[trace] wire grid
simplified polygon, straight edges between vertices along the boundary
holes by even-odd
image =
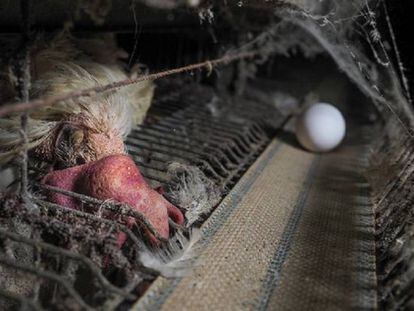
[[[140,288],[155,278],[157,273],[142,267],[138,259],[143,239],[138,228],[128,228],[125,224],[126,218],[133,217],[161,241],[166,242],[142,215],[125,205],[113,202],[105,202],[79,194],[39,184],[30,178],[34,189],[53,191],[74,197],[84,203],[83,211],[70,209],[48,202],[39,195],[31,199],[40,208],[32,211],[19,202],[2,208],[1,218],[6,225],[0,231],[2,251],[0,257],[0,266],[35,276],[32,281],[38,290],[28,295],[19,295],[1,290],[0,295],[34,309],[44,306],[72,309],[86,309],[97,308],[114,309],[138,299]],[[148,117],[150,121],[143,125],[135,127],[125,142],[130,154],[150,184],[166,187],[172,182],[168,170],[169,163],[174,162],[197,166],[222,190],[223,195],[231,188],[270,141],[274,128],[278,126],[277,120],[282,121],[281,115],[270,106],[240,98],[227,98],[218,100],[210,88],[191,85],[154,102]],[[22,263],[13,259],[13,254],[26,245],[38,260]],[[116,239],[121,231],[127,236],[127,243],[120,251],[116,246]],[[19,228],[25,225],[31,229],[30,235],[18,234]],[[20,219],[17,227],[8,225],[12,219]],[[86,294],[80,283],[90,284]],[[268,123],[272,119],[272,128]],[[37,170],[33,175],[40,175]]]
[[[169,116],[164,117],[158,122],[134,128],[126,141],[129,153],[137,164],[142,168],[143,175],[154,184],[158,183],[165,184],[169,179],[168,165],[173,161],[198,167],[224,191],[230,188],[263,149],[268,142],[273,130],[279,126],[282,119],[281,115],[271,107],[267,105],[263,105],[240,98],[230,98],[215,102],[217,98],[208,96],[203,100],[201,96],[197,98],[189,99],[185,102],[186,108],[181,110],[183,103],[181,96],[176,102],[171,97],[166,105],[156,101],[151,108],[151,112]],[[169,115],[170,109],[177,111]]]

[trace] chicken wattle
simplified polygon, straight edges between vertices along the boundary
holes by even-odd
[[[136,165],[128,155],[111,155],[96,161],[66,169],[53,171],[49,173],[43,178],[42,183],[54,187],[87,195],[102,200],[113,200],[118,202],[127,204],[140,213],[148,220],[159,234],[165,238],[169,238],[169,217],[177,223],[184,224],[184,217],[180,210],[165,199],[160,193],[153,189],[147,184]],[[49,201],[74,209],[79,209],[83,206],[77,199],[55,192],[50,191],[47,193]],[[118,237],[118,244],[120,248],[125,240],[125,234],[120,233]],[[128,218],[127,224],[130,228],[136,221],[132,218]],[[145,229],[151,241],[156,242],[156,238]]]

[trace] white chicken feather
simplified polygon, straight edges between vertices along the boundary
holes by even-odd
[[[180,231],[176,233],[173,237],[168,240],[167,245],[156,249],[151,249],[144,245],[142,252],[139,255],[139,260],[144,267],[157,271],[161,275],[168,278],[175,278],[182,277],[189,274],[197,264],[197,261],[200,250],[200,240],[202,236],[200,229],[192,229],[189,233],[189,239]]]

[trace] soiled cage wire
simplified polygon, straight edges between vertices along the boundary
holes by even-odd
[[[119,222],[110,220],[87,213],[68,209],[57,205],[33,198],[33,202],[41,209],[36,213],[28,209],[17,202],[8,206],[2,206],[2,220],[19,219],[20,225],[28,224],[37,235],[42,236],[42,239],[35,239],[1,229],[2,243],[4,255],[1,256],[0,261],[3,267],[12,268],[22,273],[35,275],[39,284],[49,287],[50,282],[58,284],[63,288],[79,308],[90,308],[75,288],[75,278],[72,274],[76,274],[79,267],[83,267],[89,277],[93,279],[96,286],[102,290],[102,294],[113,299],[120,302],[126,299],[136,299],[136,296],[128,293],[145,277],[145,273],[135,274],[132,265],[115,246],[116,242],[113,236],[114,232],[120,231],[125,233],[131,242],[131,249],[137,252],[141,242],[137,239],[136,234]],[[105,275],[100,271],[105,264],[101,258],[110,259],[112,265],[120,267],[126,275],[124,281],[129,287],[121,288],[110,283]],[[23,244],[30,246],[41,258],[39,266],[20,262],[11,257],[12,249],[20,249]],[[78,246],[88,246],[88,242],[92,244],[89,255],[91,259],[76,250]],[[24,295],[12,297],[9,293],[3,292],[6,298],[18,299],[21,303],[28,299]],[[40,299],[37,295],[43,296],[38,291],[33,298],[33,303]],[[52,306],[62,302],[52,300],[48,302]],[[94,235],[104,233],[100,242]],[[70,299],[67,306],[71,306]],[[80,265],[73,266],[74,262]],[[112,299],[106,298],[107,302]],[[82,279],[86,282],[87,278]],[[144,271],[141,267],[140,271]]]
[[[84,203],[84,211],[70,209],[46,201],[36,196],[30,199],[38,207],[35,211],[25,205],[6,198],[0,219],[11,232],[4,230],[0,231],[4,248],[3,254],[11,254],[24,243],[41,251],[40,269],[34,268],[33,262],[25,263],[13,263],[6,255],[1,262],[1,266],[7,266],[34,275],[41,280],[40,297],[33,300],[44,299],[50,282],[59,284],[60,290],[56,297],[71,297],[64,303],[72,308],[71,301],[77,306],[94,306],[103,300],[105,307],[137,299],[128,293],[154,278],[158,273],[142,266],[136,258],[143,244],[135,229],[129,230],[123,223],[126,217],[133,217],[161,241],[165,241],[141,214],[122,204],[99,200],[79,194],[39,184],[32,178],[32,190],[39,189],[58,192],[77,199]],[[169,122],[173,122],[175,114],[180,118],[184,112],[190,122],[194,107],[189,104],[188,109],[179,110],[171,115],[164,125],[161,121],[136,128],[126,141],[132,156],[150,183],[168,185],[168,164],[172,161],[196,167],[224,190],[230,188],[267,144],[271,136],[260,122],[240,126],[240,120],[230,120],[225,112],[223,118],[229,121],[228,132],[224,131],[221,137],[213,127],[209,130],[202,124],[196,125],[206,138],[202,141],[196,128],[183,126],[181,130],[171,131],[172,127],[168,127]],[[79,271],[86,269],[96,282],[93,296],[78,295],[80,279],[85,281]],[[12,232],[22,224],[10,228],[13,219],[28,225],[37,238],[27,237]],[[116,234],[123,232],[128,236],[128,243],[120,251],[116,246]],[[23,303],[28,303],[25,295],[12,297],[2,291],[1,295],[16,299]],[[157,103],[151,116],[163,110],[163,104]],[[125,276],[118,278],[111,274],[110,268]],[[160,137],[165,131],[170,132],[168,141]],[[7,250],[7,243],[10,239],[15,245],[11,250]],[[80,262],[83,269],[64,262],[68,262]],[[35,174],[46,173],[36,168],[30,168]],[[47,305],[56,306],[56,300],[47,301]],[[195,146],[199,144],[198,149],[190,150],[187,145]],[[269,116],[268,110],[260,113]],[[172,223],[172,228],[181,229]],[[105,293],[105,299],[99,297]],[[55,255],[60,259],[53,259]],[[116,286],[110,283],[115,281]]]
[[[141,214],[122,204],[111,202],[104,202],[79,194],[35,183],[32,188],[57,192],[77,199],[84,203],[84,211],[96,211],[92,213],[69,209],[36,197],[30,199],[39,207],[35,212],[22,205],[3,206],[1,218],[7,221],[18,219],[28,225],[42,239],[35,239],[13,234],[3,234],[4,230],[0,232],[4,240],[10,240],[35,246],[43,251],[41,264],[48,268],[46,274],[41,270],[34,269],[33,263],[14,265],[7,258],[0,263],[4,265],[28,272],[42,279],[42,291],[50,287],[47,283],[56,282],[67,291],[67,295],[78,305],[84,307],[87,303],[93,306],[100,301],[99,297],[103,292],[107,293],[104,305],[122,303],[135,298],[125,292],[124,286],[134,291],[139,284],[154,278],[158,273],[142,266],[137,259],[142,243],[135,230],[128,229],[123,223],[126,217],[133,217],[161,241],[165,241]],[[187,109],[179,109],[168,118],[136,128],[127,139],[127,145],[133,158],[142,170],[143,174],[150,183],[168,184],[168,164],[172,161],[200,168],[202,172],[224,191],[230,188],[267,144],[271,136],[267,133],[262,120],[258,123],[247,124],[245,119],[237,120],[242,116],[228,118],[227,113],[223,113],[223,118],[229,122],[226,130],[219,128],[223,132],[221,136],[213,126],[209,129],[203,124],[184,126],[176,131],[171,131],[176,116],[179,121],[184,114],[190,123],[194,108],[189,104]],[[65,269],[58,265],[50,264],[50,253],[63,257],[59,261],[80,261],[98,283],[94,297],[76,295],[78,291],[76,280],[82,279],[82,275],[65,276]],[[125,275],[124,279],[114,282],[123,288],[112,286],[108,279],[115,280],[109,271],[104,276],[101,271],[108,271],[106,264],[109,257],[111,268]],[[128,244],[120,250],[115,247],[115,235],[123,231],[128,237]],[[150,116],[163,110],[163,105],[158,102]],[[269,116],[269,111],[257,109],[256,115]],[[20,302],[24,303],[28,299],[22,295]],[[46,302],[55,307],[55,300]],[[188,146],[196,146],[200,146],[191,151]],[[68,277],[74,284],[63,281]],[[172,223],[172,228],[182,229]],[[204,142],[200,136],[200,130],[203,134]],[[86,260],[90,255],[94,261]],[[32,168],[38,173],[42,170]],[[43,299],[41,290],[39,300]],[[11,253],[5,249],[4,254]],[[246,124],[240,126],[241,121]],[[45,238],[48,243],[42,242]],[[73,269],[67,272],[74,273]]]

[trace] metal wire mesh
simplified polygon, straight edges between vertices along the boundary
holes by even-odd
[[[133,217],[151,231],[159,240],[163,240],[142,215],[126,206],[112,202],[104,202],[79,194],[40,185],[31,177],[32,190],[39,194],[32,199],[38,208],[32,209],[14,198],[2,198],[3,205],[0,213],[0,271],[7,283],[13,278],[14,291],[0,286],[0,299],[4,300],[5,306],[21,305],[33,309],[38,309],[43,307],[69,310],[98,308],[115,309],[137,300],[140,294],[156,276],[157,272],[144,268],[137,258],[142,246],[142,237],[138,226],[130,229],[125,225],[126,217]],[[197,166],[222,190],[223,195],[230,189],[269,142],[274,130],[283,119],[273,107],[241,98],[230,98],[218,99],[210,87],[191,85],[186,88],[157,97],[144,125],[135,127],[126,140],[128,151],[151,185],[167,187],[173,182],[168,172],[168,163],[175,162]],[[41,196],[42,190],[55,191],[74,197],[83,202],[83,210],[73,210],[48,202]],[[115,240],[121,231],[127,236],[127,243],[119,250]],[[43,175],[37,169],[30,176]],[[23,261],[20,253],[25,253]]]

